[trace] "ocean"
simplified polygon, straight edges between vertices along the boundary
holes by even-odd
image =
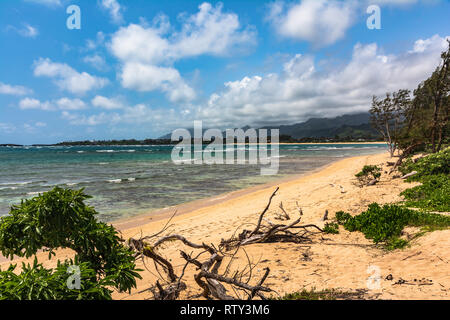
[[[219,195],[228,192],[273,181],[294,174],[303,174],[345,157],[378,153],[386,149],[385,144],[309,144],[305,145],[291,144],[279,146],[279,170],[277,175],[269,176],[260,175],[260,165],[238,165],[234,164],[196,165],[190,163],[176,164],[171,161],[172,146],[167,145],[157,146],[72,146],[30,147],[0,147],[0,216],[8,214],[11,205],[20,204],[21,199],[31,198],[56,186],[75,189],[84,188],[86,193],[94,197],[87,202],[99,212],[99,219],[106,222],[137,215],[143,213],[176,205],[181,203]],[[247,154],[251,146],[236,146],[246,149]]]

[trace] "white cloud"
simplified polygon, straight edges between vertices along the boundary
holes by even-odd
[[[40,100],[31,98],[23,98],[19,103],[19,105],[20,109],[24,110],[33,109],[37,109],[45,111],[50,111],[55,110],[55,106],[51,104],[51,103],[47,101],[45,102],[41,102]]]
[[[284,37],[311,42],[315,47],[321,47],[332,44],[344,37],[346,32],[353,23],[356,4],[353,0],[349,1],[327,0],[302,0],[297,4],[289,6],[282,2],[276,2],[271,5],[269,14],[267,18],[273,25],[278,34]]]
[[[160,67],[152,65],[132,62],[134,63],[126,63],[123,68],[121,75],[120,74],[122,86],[126,88],[144,92],[149,91],[160,90],[167,93],[169,100],[173,102],[191,100],[196,97],[194,90],[185,83],[176,69],[168,67]]]
[[[429,77],[440,61],[440,53],[448,47],[445,39],[436,35],[429,39],[415,41],[413,50],[397,55],[384,55],[376,44],[355,45],[352,58],[346,65],[329,72],[322,71],[327,70],[326,61],[321,61],[321,68],[316,68],[313,58],[309,56],[297,55],[284,65],[283,73],[260,76],[249,76],[239,80],[226,83],[223,91],[211,95],[207,104],[197,109],[196,118],[205,120],[211,125],[223,126],[254,125],[265,125],[283,123],[288,119],[292,123],[303,121],[313,116],[330,117],[351,113],[368,111],[372,95],[382,95],[389,91],[393,91],[404,88],[413,90],[422,81]]]
[[[83,61],[88,64],[89,64],[96,69],[100,71],[104,71],[107,67],[107,65],[105,59],[101,56],[97,54],[93,54],[95,55],[90,55],[83,58]]]
[[[34,38],[39,34],[39,32],[37,28],[32,26],[28,24],[24,24],[23,27],[19,28],[12,26],[11,25],[7,26],[6,30],[12,30],[16,32],[23,37]]]
[[[118,122],[120,118],[118,114],[112,114],[102,113],[94,115],[89,116],[78,114],[71,113],[67,111],[62,111],[62,118],[66,120],[71,124],[74,125],[95,126],[103,124],[114,124]]]
[[[122,13],[123,9],[117,0],[101,0],[101,6],[108,11],[113,22],[117,24],[121,24],[124,21]]]
[[[78,99],[60,98],[62,99],[60,99],[56,101],[56,105],[62,110],[79,110],[86,109],[87,107],[85,103],[82,100]]]
[[[53,101],[41,101],[37,99],[27,97],[21,100],[19,104],[20,109],[25,110],[33,109],[45,111],[68,110],[79,110],[86,109],[87,105],[83,101],[79,99],[71,99],[66,97]]]
[[[46,57],[46,59],[40,58],[34,65],[34,75],[38,77],[43,76],[53,78],[55,82],[62,90],[66,90],[75,94],[83,94],[91,90],[103,88],[109,81],[105,78],[93,76],[85,72],[80,73],[68,65],[60,63],[55,63]]]
[[[99,31],[98,33],[97,31],[96,37],[94,40],[90,39],[86,40],[86,44],[85,48],[82,49],[82,51],[86,51],[93,50],[97,49],[98,47],[103,45],[105,41],[105,36],[103,32]]]
[[[16,95],[21,96],[19,95],[24,95],[32,93],[32,90],[22,86],[15,86],[7,84],[0,82],[0,94],[12,95]]]
[[[119,98],[109,98],[102,96],[97,95],[95,98],[93,98],[91,102],[93,106],[101,108],[110,110],[117,109],[121,109],[125,107],[125,105],[123,101]]]
[[[176,60],[203,55],[222,56],[233,53],[237,50],[255,44],[255,33],[251,28],[243,29],[236,14],[222,12],[222,5],[218,4],[214,7],[208,3],[204,3],[199,6],[199,11],[192,15],[180,15],[182,26],[180,31],[174,31],[165,15],[160,15],[155,18],[151,27],[145,23],[141,25],[133,24],[119,29],[112,37],[109,47],[113,55],[117,57],[123,64],[120,76],[124,87],[140,91],[147,91],[160,90],[166,92],[170,101],[191,101],[195,96],[194,90],[184,81],[179,73],[172,65]],[[173,31],[169,35],[168,31]]]

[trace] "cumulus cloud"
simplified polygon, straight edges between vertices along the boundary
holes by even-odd
[[[356,1],[318,0],[303,0],[298,3],[293,5],[288,5],[283,2],[276,2],[271,5],[267,19],[272,23],[277,33],[284,37],[311,42],[315,47],[321,47],[332,44],[344,37],[346,32],[351,26],[354,20],[356,5]]]
[[[266,125],[284,123],[289,119],[290,123],[304,121],[311,117],[325,115],[332,117],[348,113],[365,112],[370,108],[371,95],[382,95],[387,92],[404,88],[413,89],[433,72],[440,60],[440,53],[448,47],[445,38],[436,35],[429,39],[417,40],[411,50],[397,55],[387,55],[375,44],[358,44],[354,46],[352,58],[347,64],[327,73],[326,62],[321,61],[321,68],[317,68],[313,57],[299,54],[286,63],[281,73],[258,76],[247,76],[240,80],[227,82],[223,91],[211,95],[207,104],[197,110],[196,118],[207,120],[210,125],[224,126],[251,125]]]
[[[358,19],[359,15],[366,10],[369,5],[390,6],[401,6],[412,5],[420,2],[426,4],[431,4],[439,2],[439,0],[368,0],[362,1],[350,0],[346,1],[334,0],[300,0],[293,3],[287,3],[283,1],[277,1],[269,5],[266,20],[270,22],[279,36],[296,40],[310,42],[316,48],[324,47],[332,44],[344,38],[346,33]]]
[[[34,65],[34,75],[38,77],[44,76],[45,77],[53,78],[55,83],[63,90],[66,90],[75,94],[83,94],[91,90],[103,88],[109,81],[105,78],[93,76],[85,72],[80,73],[68,65],[61,63],[56,63],[47,58],[46,59],[40,58]]]
[[[109,98],[102,96],[97,95],[95,98],[93,98],[91,102],[93,106],[100,108],[111,110],[116,109],[121,109],[125,107],[125,103],[119,98]]]
[[[97,54],[93,54],[95,55],[90,55],[83,58],[83,62],[84,62],[90,65],[99,71],[105,71],[103,70],[107,69],[107,65],[105,59],[101,56]]]
[[[140,91],[149,91],[160,90],[166,93],[171,102],[188,101],[195,98],[195,92],[182,78],[178,71],[172,66],[174,62],[181,59],[203,55],[223,56],[228,54],[235,49],[245,47],[255,42],[255,32],[250,28],[242,29],[237,15],[233,13],[224,13],[222,3],[213,7],[210,3],[204,3],[199,6],[199,11],[192,15],[181,15],[182,28],[178,31],[173,31],[168,18],[163,15],[158,15],[150,26],[145,23],[141,25],[131,24],[118,30],[112,37],[109,47],[113,55],[121,61],[123,65],[120,76],[123,87]]]
[[[101,0],[100,5],[101,3],[101,7],[108,11],[113,22],[117,24],[120,24],[124,22],[123,16],[122,13],[123,9],[119,2],[116,0]]]
[[[28,94],[32,93],[32,90],[25,87],[16,85],[17,86],[7,84],[0,82],[0,94],[11,95],[15,95],[19,96]]]
[[[39,33],[38,29],[28,24],[24,24],[23,26],[19,28],[14,26],[10,25],[6,27],[6,30],[12,30],[24,37],[31,38],[35,38]]]
[[[82,100],[78,99],[71,99],[65,97],[57,100],[51,101],[41,101],[37,99],[27,97],[23,99],[19,102],[19,108],[23,110],[35,109],[45,111],[68,110],[79,110],[86,109],[87,105]]]
[[[124,65],[122,72],[120,76],[123,87],[143,92],[148,91],[160,90],[166,93],[170,101],[175,102],[190,100],[195,99],[195,93],[193,89],[186,84],[176,69],[169,67],[161,67],[147,64],[130,62]]]

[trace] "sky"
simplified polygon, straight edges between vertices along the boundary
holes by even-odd
[[[41,144],[80,140],[157,138],[178,128],[192,128],[194,120],[203,120],[203,127],[223,129],[249,125],[254,127],[298,123],[313,117],[329,117],[369,111],[372,95],[380,96],[399,89],[413,89],[430,75],[440,62],[440,53],[446,49],[450,31],[450,0],[362,0],[358,1],[322,0],[273,1],[251,0],[200,1],[182,0],[159,1],[141,0],[1,0],[0,5],[0,143]],[[379,29],[374,26],[373,4],[380,9]],[[79,17],[72,9],[74,4],[79,10]]]

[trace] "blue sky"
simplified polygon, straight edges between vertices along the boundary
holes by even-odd
[[[0,6],[0,143],[28,144],[90,139],[155,138],[175,129],[192,127],[193,120],[203,120],[205,127],[227,128],[248,125],[286,124],[304,121],[311,117],[330,117],[369,110],[371,97],[402,88],[413,89],[432,72],[439,62],[439,55],[446,47],[446,39],[450,34],[450,2],[441,0],[386,0],[372,1],[306,0],[290,1],[232,0],[207,2],[184,0],[156,1],[148,0],[2,0]],[[65,10],[71,5],[78,5],[81,11],[81,29],[69,30],[65,24],[69,16]],[[381,29],[368,29],[366,21],[370,15],[365,12],[370,4],[377,4],[381,11]]]

